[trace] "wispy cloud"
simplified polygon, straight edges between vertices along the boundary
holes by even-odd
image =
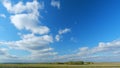
[[[6,15],[4,14],[0,14],[1,19],[2,18],[6,18]]]
[[[55,37],[56,41],[60,41],[60,39],[62,35],[67,33],[71,31],[72,30],[68,28],[64,28],[66,29],[59,30],[57,35]]]
[[[62,34],[64,34],[71,31],[69,28],[64,28],[66,29],[60,30],[57,32],[61,35]]]
[[[60,9],[60,1],[58,0],[51,0],[51,6],[56,7],[59,9]]]
[[[56,41],[60,41],[60,35],[56,35],[55,37]]]

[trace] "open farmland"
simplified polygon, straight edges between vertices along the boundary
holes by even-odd
[[[81,65],[73,65],[59,64],[0,64],[0,68],[120,68],[120,63],[93,63],[95,64]]]

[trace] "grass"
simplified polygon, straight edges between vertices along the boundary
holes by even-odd
[[[81,65],[73,65],[59,64],[0,64],[0,68],[120,68],[120,63],[93,63],[95,64]]]

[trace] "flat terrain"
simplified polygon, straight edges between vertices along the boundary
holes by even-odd
[[[57,64],[0,64],[0,68],[120,68],[120,63],[93,63],[95,64],[83,65],[71,65]]]

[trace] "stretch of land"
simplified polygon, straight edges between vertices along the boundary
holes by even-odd
[[[21,64],[17,64],[19,63],[15,64],[11,63],[13,64],[8,63],[10,64],[6,63],[8,64],[0,64],[0,68],[120,68],[120,63],[116,62],[118,63],[114,62],[98,62],[100,63],[86,64],[80,65],[76,64],[78,65],[66,64],[44,64],[38,63],[34,64],[36,63],[31,64],[33,63],[27,64],[29,63],[25,64],[27,63],[23,64],[24,63]]]

